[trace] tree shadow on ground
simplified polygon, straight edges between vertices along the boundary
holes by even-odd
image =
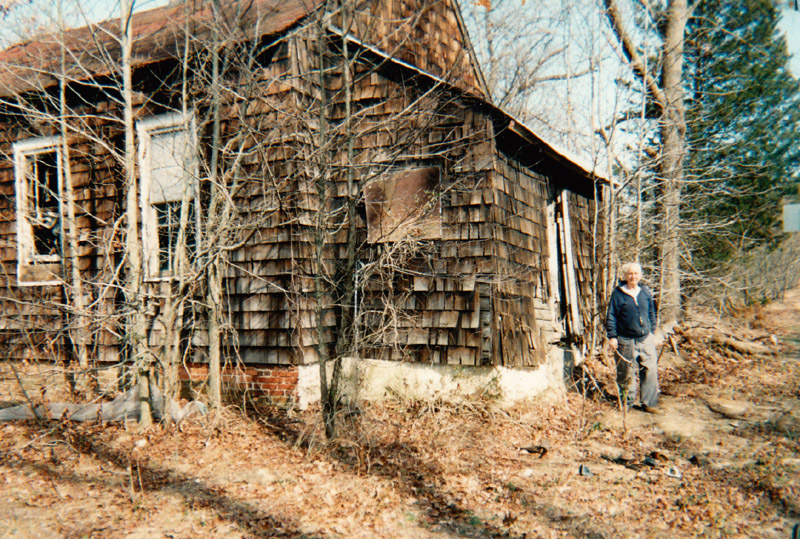
[[[130,469],[131,490],[127,493],[133,498],[135,493],[159,492],[180,498],[189,509],[206,509],[215,513],[221,520],[237,525],[249,537],[289,538],[296,539],[314,537],[300,531],[296,523],[266,513],[245,502],[230,497],[217,488],[206,484],[195,477],[166,468],[150,465],[128,452],[112,448],[98,435],[78,429],[66,422],[49,422],[47,428],[51,437],[65,442],[80,453],[123,470]],[[25,467],[62,481],[78,484],[108,483],[107,478],[81,476],[64,469],[56,463],[23,458],[18,455],[11,461],[9,453],[0,453],[0,464],[15,467]],[[31,439],[35,438],[35,432],[42,427],[30,421]]]
[[[517,517],[509,512],[494,522],[487,521],[447,491],[444,470],[435,460],[424,458],[423,449],[410,440],[402,440],[400,435],[394,440],[370,438],[364,432],[370,430],[359,423],[365,419],[358,413],[339,422],[340,438],[327,443],[322,453],[354,474],[378,477],[394,484],[401,495],[415,499],[423,518],[416,524],[435,533],[444,533],[448,536],[517,539],[539,536],[533,531],[521,534],[510,531]],[[599,529],[588,518],[557,507],[542,503],[536,493],[486,479],[491,472],[486,466],[491,466],[490,462],[481,470],[475,470],[475,474],[481,478],[481,487],[486,495],[514,502],[524,511],[536,514],[555,529],[583,539],[600,539],[613,537],[613,533]],[[287,443],[306,448],[321,441],[311,442],[304,434],[299,422],[290,420],[274,412],[264,412],[270,416],[266,431]]]
[[[328,454],[332,458],[355,473],[362,473],[393,481],[398,484],[403,495],[417,499],[417,506],[423,510],[425,520],[419,524],[434,530],[440,530],[461,537],[523,538],[486,521],[456,501],[443,490],[441,486],[444,482],[442,471],[437,464],[422,460],[418,454],[420,450],[411,443],[398,441],[386,443],[373,443],[366,454],[360,450],[354,452],[351,444],[341,444],[333,443]]]

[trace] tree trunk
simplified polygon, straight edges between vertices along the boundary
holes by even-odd
[[[335,292],[335,284],[330,281],[336,278],[336,269],[330,277],[325,258],[329,240],[328,220],[330,163],[333,163],[331,148],[328,139],[329,135],[328,110],[330,105],[326,81],[328,44],[324,20],[328,5],[318,12],[316,45],[318,54],[320,98],[316,105],[319,111],[318,147],[323,148],[322,155],[328,157],[316,167],[315,185],[318,205],[314,228],[314,259],[315,272],[314,281],[316,350],[318,356],[320,376],[320,393],[323,423],[327,440],[333,439],[336,434],[336,421],[337,383],[336,376],[329,376],[328,366],[331,359],[336,361],[335,352],[332,359],[330,347],[325,341],[325,326],[326,314],[334,302],[332,296]],[[334,374],[338,374],[338,370],[334,362]]]
[[[222,279],[219,259],[215,259],[208,267],[208,289],[207,302],[209,306],[208,323],[208,350],[209,360],[208,393],[211,406],[218,409],[221,405],[221,347],[222,317]]]
[[[221,369],[222,295],[222,280],[221,253],[213,251],[209,245],[209,255],[215,258],[208,264],[206,274],[207,278],[208,348],[209,371],[208,378],[208,395],[211,406],[217,410],[221,405]],[[220,44],[219,27],[214,25],[212,52],[212,141],[210,171],[210,193],[207,238],[216,237],[211,227],[227,226],[228,222],[224,223],[218,218],[226,212],[220,210],[221,198],[218,191],[223,188],[219,183],[218,173],[219,167],[221,136],[221,116]],[[212,4],[215,13],[219,13],[219,2],[215,0]]]
[[[126,205],[126,239],[125,243],[126,273],[125,293],[127,306],[130,312],[127,318],[127,335],[132,356],[133,367],[141,387],[147,387],[148,401],[142,403],[140,423],[144,428],[153,423],[149,406],[149,368],[150,358],[147,350],[146,335],[146,322],[142,288],[142,249],[139,234],[139,206],[138,201],[139,189],[136,173],[132,95],[133,91],[131,62],[132,42],[132,29],[130,25],[132,17],[132,1],[123,0],[120,7],[120,22],[122,55],[121,64],[123,85],[122,90],[124,106],[124,128],[125,132],[123,169],[125,173]]]
[[[660,80],[650,73],[646,57],[641,56],[632,38],[625,30],[616,0],[604,0],[609,21],[624,54],[637,76],[641,78],[660,112],[661,148],[660,176],[661,192],[659,253],[661,259],[660,298],[659,313],[661,326],[672,327],[680,317],[680,239],[679,232],[682,184],[684,176],[685,137],[686,133],[684,96],[682,84],[682,73],[685,29],[688,17],[687,0],[669,0],[663,40],[661,75]]]
[[[686,0],[670,0],[667,12],[667,21],[663,48],[662,85],[665,100],[661,120],[662,153],[661,158],[661,180],[663,184],[663,209],[661,233],[661,274],[662,284],[660,304],[660,322],[662,326],[671,327],[679,320],[681,307],[680,286],[680,241],[679,232],[682,184],[684,176],[685,138],[686,131],[684,97],[682,82],[684,35],[688,16]]]
[[[347,146],[346,155],[347,196],[346,239],[346,254],[343,266],[337,277],[338,296],[341,311],[337,325],[337,337],[331,385],[334,389],[333,394],[337,394],[341,375],[342,362],[345,357],[353,356],[354,344],[354,312],[356,261],[356,207],[359,196],[359,190],[356,184],[354,165],[354,139],[352,122],[353,112],[352,108],[353,102],[352,88],[353,84],[353,67],[346,38],[342,50],[342,69],[344,77],[345,103],[344,134]],[[348,2],[342,5],[343,17],[343,30],[345,34],[350,32],[351,19]],[[332,402],[329,406],[334,407],[336,403]]]
[[[68,137],[66,93],[66,48],[61,46],[61,75],[59,79],[59,123],[61,134],[61,149],[64,174],[63,178],[67,212],[66,221],[66,256],[69,273],[67,300],[71,316],[69,333],[78,359],[79,373],[76,383],[79,389],[91,389],[95,384],[87,378],[89,374],[88,334],[88,321],[85,304],[84,289],[79,270],[78,232],[76,222],[75,201]],[[58,22],[60,37],[63,44],[65,28],[62,9],[62,0],[58,1]]]

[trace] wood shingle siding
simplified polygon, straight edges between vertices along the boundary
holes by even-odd
[[[579,336],[563,320],[576,308],[585,328],[592,322],[594,210],[600,182],[490,103],[455,6],[448,0],[385,0],[361,3],[347,26],[337,11],[323,28],[316,26],[318,2],[255,0],[232,36],[229,55],[255,44],[251,63],[226,72],[220,97],[220,167],[217,173],[231,204],[223,279],[224,349],[230,365],[249,365],[251,382],[270,367],[309,364],[336,345],[343,309],[356,317],[351,329],[359,338],[355,354],[368,358],[460,365],[539,366],[546,361],[551,344]],[[128,341],[121,324],[127,309],[116,270],[125,256],[124,220],[125,188],[119,154],[123,141],[118,90],[102,90],[93,83],[111,84],[107,70],[89,61],[90,78],[70,81],[75,134],[68,141],[78,234],[78,267],[93,316],[90,330],[92,354],[100,362],[125,360]],[[0,53],[0,61],[16,65],[0,77],[0,347],[11,357],[68,361],[71,355],[69,298],[65,285],[19,286],[13,144],[24,139],[54,135],[57,122],[35,122],[23,104],[54,78],[29,77],[30,69],[48,70],[54,67],[32,55],[58,50],[53,43],[30,42]],[[187,74],[188,101],[197,124],[199,210],[202,219],[211,219],[211,103],[207,85],[209,53],[201,41],[211,34],[206,4],[187,19],[173,6],[136,15],[135,117],[137,121],[181,110],[182,26],[188,19],[194,42]],[[201,269],[214,252],[205,254],[185,277],[146,280],[143,292],[149,322],[147,340],[154,351],[168,344],[169,315],[175,317],[188,380],[200,375],[210,347],[207,289]],[[420,205],[425,222],[411,220],[407,232],[380,236],[369,192],[380,192],[383,214]],[[320,274],[341,277],[351,231],[355,239],[354,297],[349,305],[338,304],[335,287],[318,290]],[[413,203],[389,200],[390,186],[415,192]],[[80,48],[90,36],[86,29],[69,32],[68,45]],[[203,247],[218,230],[203,221],[197,243]],[[574,282],[579,298],[566,306],[565,281]],[[353,71],[345,77],[342,55],[346,44]],[[169,303],[179,288],[184,302],[177,311]],[[559,241],[569,241],[573,260],[568,263]],[[346,215],[349,196],[357,196],[354,216]],[[52,269],[67,276],[64,263]],[[568,226],[556,219],[569,213]],[[388,229],[399,224],[384,216]],[[568,210],[554,208],[564,199]]]

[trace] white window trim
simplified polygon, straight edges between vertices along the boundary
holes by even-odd
[[[157,216],[154,208],[150,203],[150,190],[152,179],[149,160],[146,153],[150,145],[152,131],[178,127],[185,127],[195,153],[198,146],[196,134],[196,125],[194,115],[190,113],[187,119],[182,113],[175,112],[149,117],[139,120],[136,125],[138,140],[138,159],[140,178],[139,188],[140,192],[142,242],[145,276],[146,281],[168,281],[176,278],[175,274],[163,275],[159,267],[159,256]],[[198,167],[196,162],[192,174],[195,208],[195,219],[199,219],[198,204]]]
[[[22,280],[23,267],[39,264],[50,264],[61,263],[63,259],[60,255],[37,255],[33,253],[34,247],[33,230],[25,216],[29,213],[26,171],[26,160],[31,156],[52,151],[56,151],[59,195],[58,200],[59,214],[63,224],[63,202],[61,196],[63,188],[63,166],[61,146],[63,139],[59,136],[33,138],[14,143],[13,148],[15,176],[17,249],[17,282],[19,286],[35,286],[58,285],[64,282],[60,279],[56,279],[44,281],[26,281]]]

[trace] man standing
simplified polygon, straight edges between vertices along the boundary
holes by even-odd
[[[625,281],[615,288],[610,298],[606,326],[610,349],[615,356],[617,373],[616,380],[619,392],[626,398],[626,405],[630,406],[635,402],[637,392],[636,373],[635,369],[638,369],[642,409],[649,413],[658,413],[658,386],[657,359],[654,333],[656,326],[656,313],[652,294],[645,286],[638,286],[643,274],[639,263],[626,263],[622,268]]]

